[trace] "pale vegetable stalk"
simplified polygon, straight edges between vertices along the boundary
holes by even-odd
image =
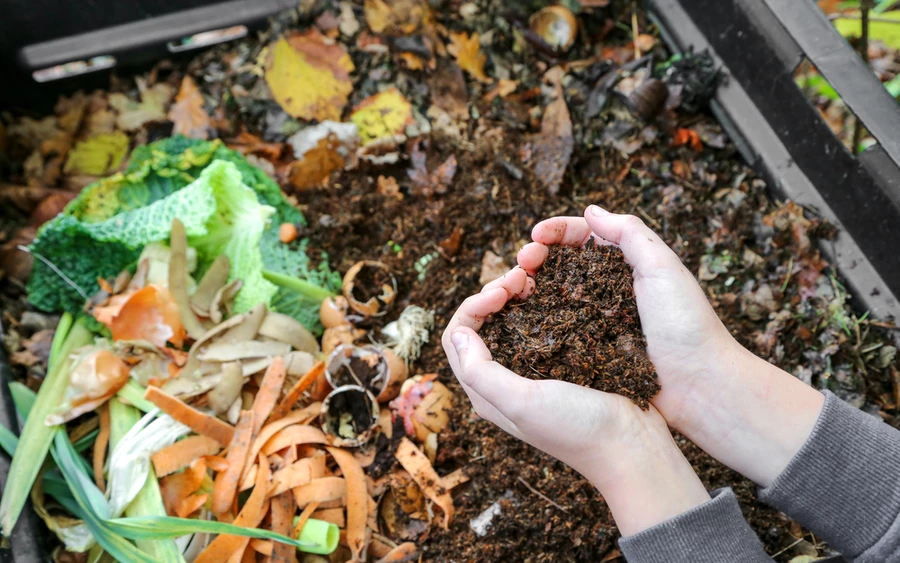
[[[50,448],[57,426],[46,426],[45,419],[62,402],[68,383],[68,375],[73,365],[69,356],[77,349],[93,342],[93,335],[81,319],[73,323],[70,315],[66,314],[61,318],[52,346],[47,375],[40,389],[31,414],[27,420],[20,436],[20,446],[12,461],[6,485],[0,505],[0,522],[3,534],[8,537],[13,529]]]
[[[166,516],[158,482],[154,470],[151,466],[143,486],[135,498],[124,510],[127,517],[152,516]],[[109,404],[111,418],[110,451],[114,450],[121,440],[127,433],[141,418],[140,412],[134,407],[126,405],[117,398],[112,398]],[[177,548],[174,540],[136,540],[137,546],[143,551],[153,556],[159,561],[184,561],[181,553]]]

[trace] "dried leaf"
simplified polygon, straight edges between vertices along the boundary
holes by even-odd
[[[64,169],[65,174],[83,174],[101,176],[119,168],[128,151],[129,139],[125,133],[119,132],[96,135],[76,144],[69,153]]]
[[[509,268],[505,263],[502,257],[489,250],[485,252],[482,260],[481,271],[479,279],[479,284],[484,285],[498,278],[507,272]]]
[[[294,154],[297,159],[289,165],[287,175],[292,186],[299,190],[315,187],[328,179],[333,172],[354,166],[356,162],[356,152],[360,142],[357,126],[352,123],[339,123],[331,121],[325,121],[316,126],[305,128],[288,139],[288,143],[294,148]]]
[[[326,38],[317,29],[313,28],[306,32],[279,39],[270,46],[268,59],[265,65],[265,78],[275,99],[287,113],[293,117],[310,120],[339,120],[353,88],[349,73],[354,70],[354,66],[344,47]]]
[[[468,73],[477,80],[489,83],[491,79],[485,74],[484,67],[488,56],[481,52],[480,47],[480,39],[477,33],[468,34],[464,33],[450,33],[451,45],[448,46],[448,51],[456,57],[459,67]]]
[[[145,81],[141,78],[135,78],[139,90],[141,101],[137,102],[120,93],[109,94],[109,105],[118,111],[117,125],[119,129],[127,131],[135,131],[141,129],[146,123],[166,120],[166,107],[171,100],[174,93],[172,87],[164,83],[160,83],[148,88]]]
[[[559,192],[574,146],[572,123],[567,105],[564,98],[561,86],[557,85],[557,91],[556,98],[546,108],[542,119],[540,132],[532,137],[532,149],[531,156],[534,174],[552,196]]]
[[[672,142],[672,146],[688,146],[695,151],[700,152],[704,148],[699,135],[695,130],[684,128],[679,128],[674,133]]]
[[[168,119],[174,123],[173,133],[196,139],[208,139],[208,131],[210,127],[210,120],[204,108],[204,97],[189,74],[184,76],[181,86],[174,103],[170,109]]]
[[[404,134],[407,126],[414,122],[411,105],[401,93],[395,87],[389,89],[369,97],[358,104],[349,118],[356,124],[363,146],[377,140],[387,139]]]

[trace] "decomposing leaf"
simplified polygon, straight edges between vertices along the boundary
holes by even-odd
[[[500,79],[495,87],[484,96],[485,101],[491,101],[498,96],[504,98],[514,92],[518,86],[518,81],[507,79]]]
[[[429,84],[433,104],[447,113],[455,120],[464,120],[469,118],[469,102],[464,75],[460,67],[451,60],[442,59],[438,61],[436,69],[431,78]]]
[[[395,136],[403,135],[407,126],[413,122],[412,106],[396,88],[392,87],[365,99],[356,106],[350,118],[356,124],[363,145],[382,139],[389,139]]]
[[[390,197],[394,199],[401,200],[403,199],[403,195],[395,178],[390,176],[386,177],[380,175],[377,180],[376,193]]]
[[[573,131],[571,119],[561,86],[557,82],[555,99],[546,106],[542,119],[540,132],[531,137],[531,159],[535,176],[543,185],[550,195],[554,195],[559,192],[574,146]]]
[[[119,168],[128,151],[129,139],[127,135],[119,131],[105,134],[99,134],[77,143],[70,151],[64,169],[67,174],[84,174],[98,176],[104,175]]]
[[[356,152],[360,144],[359,134],[355,123],[340,123],[332,121],[324,121],[318,125],[303,129],[288,139],[288,143],[293,147],[296,160],[291,163],[287,170],[287,177],[292,186],[299,190],[315,187],[328,179],[332,172],[356,166]]]
[[[364,8],[365,18],[370,30],[376,33],[387,33],[399,35],[408,35],[419,29],[432,27],[433,21],[433,14],[427,1],[423,0],[365,0]]]
[[[457,168],[457,162],[455,155],[451,155],[430,174],[426,168],[426,154],[420,147],[420,143],[417,142],[410,152],[410,159],[412,166],[407,173],[417,191],[428,197],[436,193],[441,194],[446,193],[454,178]]]
[[[158,83],[151,87],[147,86],[146,81],[139,77],[135,81],[139,90],[141,101],[139,102],[133,100],[121,93],[114,93],[109,95],[109,105],[118,111],[117,125],[120,130],[133,131],[141,129],[145,124],[156,121],[162,121],[166,119],[166,107],[171,100],[174,93],[172,87],[164,83]]]
[[[275,99],[287,113],[293,117],[309,120],[339,120],[353,87],[350,74],[355,68],[344,46],[328,39],[314,27],[307,31],[279,39],[270,45],[268,59],[265,65],[265,78]]]
[[[477,33],[468,34],[464,33],[450,33],[451,44],[448,47],[448,51],[456,57],[459,67],[478,80],[488,83],[491,79],[485,74],[484,67],[488,56],[480,51],[480,39]]]
[[[205,110],[203,96],[193,79],[187,74],[182,81],[181,86],[174,103],[169,110],[168,119],[174,123],[173,134],[181,134],[187,137],[201,139],[207,139],[210,126],[210,119]]]

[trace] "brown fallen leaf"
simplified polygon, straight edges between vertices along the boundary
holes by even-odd
[[[173,134],[181,134],[189,138],[202,139],[208,139],[208,131],[210,127],[210,119],[204,108],[204,98],[193,79],[186,74],[182,81],[181,86],[174,103],[169,110],[168,119],[174,123]]]
[[[356,153],[361,141],[356,126],[351,123],[339,123],[331,121],[325,121],[316,126],[303,129],[288,139],[288,143],[294,150],[294,155],[297,159],[289,164],[285,174],[290,184],[297,190],[303,190],[315,187],[326,181],[333,172],[354,166],[356,162]]]
[[[364,7],[365,18],[370,30],[376,33],[386,33],[398,35],[408,35],[423,28],[428,32],[434,25],[434,15],[427,1],[423,0],[365,0]]]
[[[502,257],[489,250],[483,256],[479,280],[479,284],[484,285],[498,278],[506,273],[509,269]]]
[[[448,51],[456,57],[459,67],[478,80],[484,82],[489,82],[492,80],[485,74],[484,67],[488,56],[480,51],[480,39],[477,33],[468,34],[464,33],[450,33],[451,44],[448,47]]]
[[[33,254],[19,250],[19,246],[26,246],[32,243],[36,235],[36,227],[26,226],[17,230],[12,238],[0,247],[0,279],[8,278],[24,284],[30,275],[33,262]]]
[[[440,59],[429,83],[433,104],[443,110],[455,120],[467,120],[469,116],[469,102],[464,75],[460,67],[451,60]]]
[[[339,120],[353,87],[350,74],[354,69],[353,63],[344,46],[327,38],[314,27],[305,32],[295,34],[277,40],[269,46],[269,53],[265,66],[265,79],[275,99],[288,114],[294,117],[309,120]]]
[[[386,177],[380,175],[377,180],[377,186],[376,191],[378,194],[387,196],[399,200],[403,200],[403,195],[395,178],[391,176]]]
[[[531,153],[530,158],[535,176],[543,185],[550,195],[555,195],[559,192],[574,146],[572,123],[561,85],[556,81],[556,98],[546,106],[542,119],[540,132],[531,137]]]

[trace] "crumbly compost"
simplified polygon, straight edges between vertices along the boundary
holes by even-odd
[[[552,246],[548,258],[535,276],[536,290],[527,300],[507,307],[492,318],[482,331],[485,341],[498,362],[519,374],[534,379],[549,378],[563,380],[604,391],[624,395],[645,410],[660,388],[655,369],[646,354],[646,343],[640,324],[634,292],[632,272],[619,248],[590,241],[582,248]]]

